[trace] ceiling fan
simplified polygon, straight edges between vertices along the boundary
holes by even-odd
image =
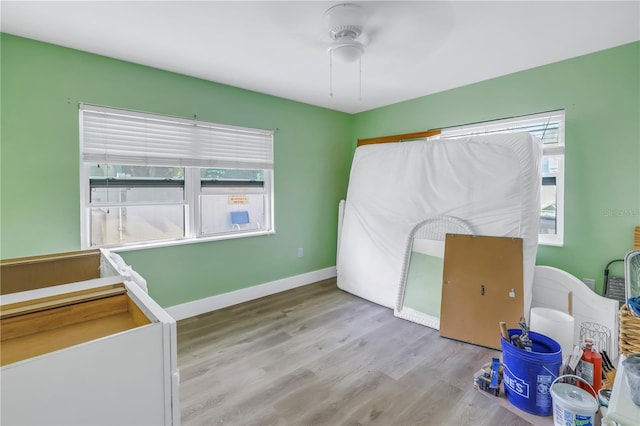
[[[341,3],[333,6],[326,10],[324,14],[329,35],[331,42],[327,50],[329,54],[329,96],[333,96],[333,57],[347,63],[359,61],[359,101],[362,97],[362,62],[361,58],[364,53],[364,49],[365,45],[368,41],[364,34],[364,27],[367,16],[366,11],[359,5],[352,3]]]
[[[359,5],[352,3],[345,3],[335,5],[325,11],[324,15],[328,29],[331,42],[328,48],[329,54],[345,62],[353,62],[361,58],[364,51],[364,47],[367,40],[363,33],[364,29],[364,25],[367,17],[366,11]]]

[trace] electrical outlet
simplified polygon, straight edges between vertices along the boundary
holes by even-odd
[[[301,247],[297,249],[297,256],[298,258],[302,258],[304,255],[304,251],[302,247]]]
[[[591,290],[595,292],[595,280],[593,279],[587,278],[583,278],[582,280]]]

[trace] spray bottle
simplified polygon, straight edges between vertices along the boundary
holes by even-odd
[[[593,345],[593,339],[585,338],[583,348],[583,354],[578,366],[577,374],[592,386],[595,391],[595,395],[590,387],[580,381],[578,382],[578,386],[587,391],[595,397],[597,398],[597,393],[601,387],[602,383],[602,357]]]

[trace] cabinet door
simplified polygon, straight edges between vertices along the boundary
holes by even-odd
[[[499,322],[503,321],[513,329],[524,312],[522,239],[518,238],[451,234],[447,234],[445,244],[440,325],[440,335],[446,337],[500,350],[500,339]]]

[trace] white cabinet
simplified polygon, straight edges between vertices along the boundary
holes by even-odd
[[[176,322],[136,284],[114,272],[115,266],[103,251],[101,257],[103,277],[2,295],[0,316],[2,337],[0,379],[0,424],[46,424],[83,425],[98,424],[121,425],[166,425],[179,423],[178,390],[179,375],[176,358]]]

